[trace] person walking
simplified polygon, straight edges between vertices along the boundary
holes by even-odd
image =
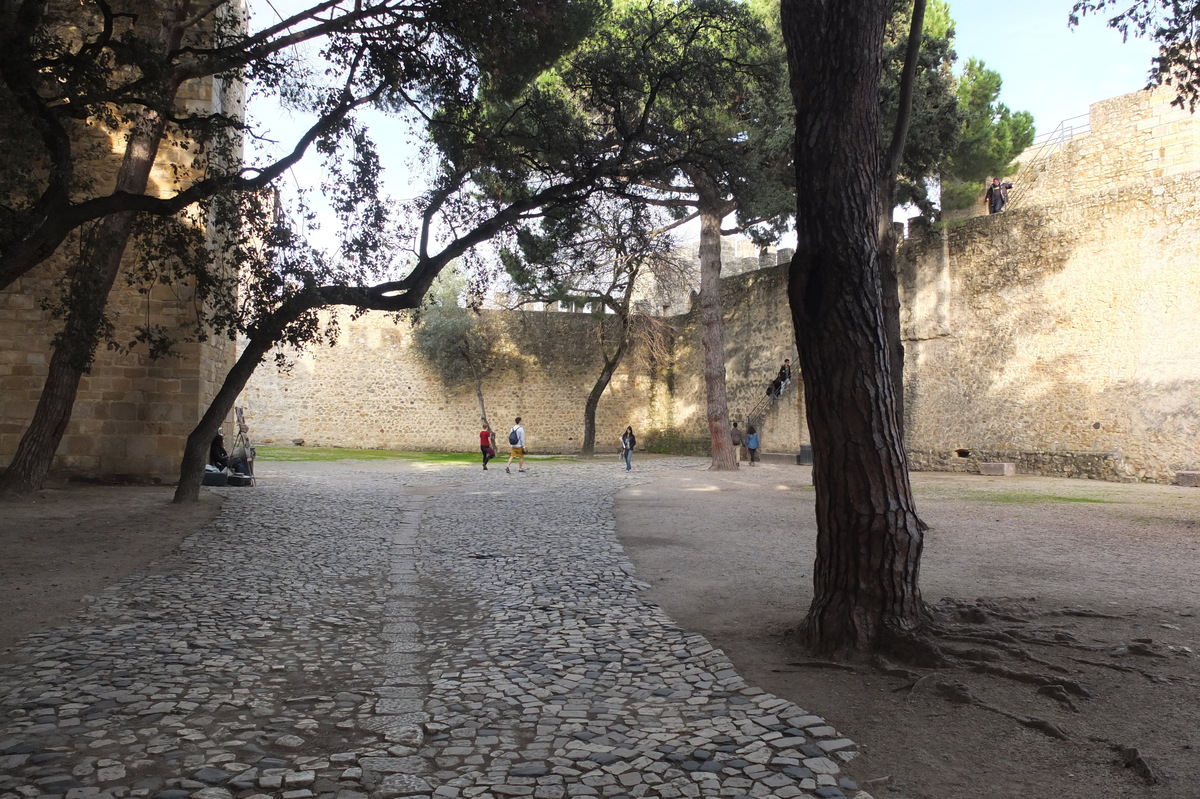
[[[732,425],[731,434],[731,439],[735,452],[735,462],[742,460],[743,433],[739,428],[736,420]]]
[[[757,460],[757,451],[759,447],[759,437],[756,429],[754,425],[750,424],[747,428],[746,447],[748,451],[750,466],[754,466]]]
[[[495,442],[495,438],[494,434],[486,420],[483,420],[482,429],[479,434],[480,442],[480,446],[483,462],[483,470],[488,470],[487,463],[496,456]]]
[[[624,459],[627,471],[631,471],[631,461],[632,453],[636,444],[636,438],[631,426],[627,426],[625,431],[620,438],[622,446],[622,455]]]
[[[525,431],[521,423],[522,419],[518,415],[515,419],[513,428],[510,430],[508,438],[511,446],[510,454],[505,469],[506,473],[511,473],[510,467],[514,457],[518,457],[518,471],[524,473],[523,465],[525,454]]]
[[[988,187],[985,198],[990,214],[995,214],[1001,212],[1008,201],[1008,193],[1009,189],[1013,188],[1013,183],[1001,182],[999,178],[993,178],[992,184]]]
[[[792,367],[789,359],[785,359],[777,374],[777,379],[780,385],[779,393],[777,393],[777,397],[792,384]]]

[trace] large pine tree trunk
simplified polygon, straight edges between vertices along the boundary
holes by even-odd
[[[600,369],[600,373],[588,394],[587,401],[583,403],[583,445],[580,455],[585,458],[595,457],[596,449],[596,410],[600,410],[600,399],[612,381],[612,376],[617,373],[617,368],[625,357],[625,353],[629,348],[629,341],[634,329],[634,316],[629,309],[630,294],[625,296],[624,311],[620,312],[618,318],[619,325],[618,332],[619,340],[611,358],[604,351],[604,342],[601,342],[601,353],[604,357],[604,365]]]
[[[80,257],[72,287],[64,329],[55,346],[42,396],[32,419],[0,481],[0,495],[18,495],[38,490],[49,471],[54,456],[69,423],[80,381],[89,368],[101,336],[108,297],[119,271],[136,215],[130,211],[105,216],[97,225]],[[140,194],[145,192],[165,129],[166,118],[157,110],[145,107],[134,118],[130,126],[124,154],[115,185],[115,191]],[[175,22],[186,18],[187,0],[177,0],[166,7],[160,41],[164,54],[179,48],[183,28]],[[170,105],[178,87],[167,78],[160,86],[159,96],[165,108]]]
[[[596,415],[600,399],[607,388],[627,349],[631,324],[631,317],[627,316],[620,322],[620,340],[612,358],[605,356],[602,370],[589,394],[585,403],[584,427],[581,457],[592,458],[595,454],[596,432]]]
[[[482,425],[488,425],[483,389],[484,375],[473,362],[467,361],[472,373],[473,382]]]
[[[704,377],[706,392],[708,422],[712,453],[711,470],[733,470],[738,468],[737,449],[732,445],[726,388],[720,279],[721,275],[721,243],[720,224],[724,205],[720,200],[715,187],[702,173],[691,176],[699,194],[700,237],[699,244],[700,276],[700,320],[704,359]]]
[[[603,368],[585,402],[584,415],[584,426],[581,453],[582,458],[593,458],[595,454],[596,434],[596,415],[600,398],[610,382],[615,369],[615,362],[606,361]]]
[[[913,501],[899,425],[883,309],[878,224],[887,201],[879,141],[878,94],[883,31],[892,5],[886,0],[841,4],[784,0],[782,10],[797,117],[796,148],[798,247],[789,272],[789,297],[797,339],[813,448],[818,533],[813,601],[802,629],[807,643],[817,652],[833,656],[880,648],[920,627],[926,615],[917,582],[923,540]]]

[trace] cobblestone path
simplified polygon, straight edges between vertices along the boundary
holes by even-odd
[[[259,487],[223,490],[228,500],[218,521],[149,571],[110,588],[73,624],[26,638],[22,664],[0,666],[0,799],[336,799],[560,797],[868,797],[838,770],[856,748],[820,718],[745,683],[720,651],[680,628],[647,600],[615,535],[611,504],[616,491],[665,470],[699,467],[700,460],[644,460],[630,473],[611,463],[535,463],[527,474],[448,467],[382,471],[261,464]]]

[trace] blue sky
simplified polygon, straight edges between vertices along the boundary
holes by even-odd
[[[1132,39],[1123,44],[1120,33],[1106,27],[1104,17],[1085,17],[1075,29],[1068,28],[1067,20],[1073,0],[1008,0],[1004,2],[985,2],[981,0],[950,0],[952,17],[956,22],[956,48],[961,63],[969,57],[979,58],[1002,76],[1003,86],[1000,99],[1012,109],[1032,111],[1039,134],[1050,132],[1063,120],[1087,113],[1089,104],[1144,88],[1147,74],[1156,48],[1144,40]]]

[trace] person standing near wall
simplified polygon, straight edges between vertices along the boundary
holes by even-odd
[[[631,471],[631,461],[632,453],[636,444],[636,438],[631,426],[627,426],[626,431],[621,435],[622,453],[626,467],[626,471]]]
[[[480,446],[483,462],[483,470],[487,470],[487,464],[496,454],[494,433],[485,419],[482,423],[482,429],[479,434],[480,440]]]
[[[759,437],[756,429],[754,425],[750,424],[747,428],[746,447],[748,451],[750,466],[754,466],[757,460],[757,451],[759,447]]]
[[[731,442],[735,449],[735,460],[740,461],[744,455],[742,451],[743,441],[743,436],[742,432],[738,427],[738,423],[733,421],[731,432]]]
[[[989,210],[989,214],[993,214],[1001,212],[1008,201],[1008,190],[1012,188],[1014,184],[1001,182],[999,178],[993,178],[992,184],[988,187],[985,198]]]
[[[511,473],[510,467],[514,457],[518,457],[518,462],[519,472],[524,472],[523,464],[525,455],[525,431],[521,423],[521,417],[516,417],[513,428],[509,431],[509,442],[511,446],[511,452],[505,468],[506,473]]]

